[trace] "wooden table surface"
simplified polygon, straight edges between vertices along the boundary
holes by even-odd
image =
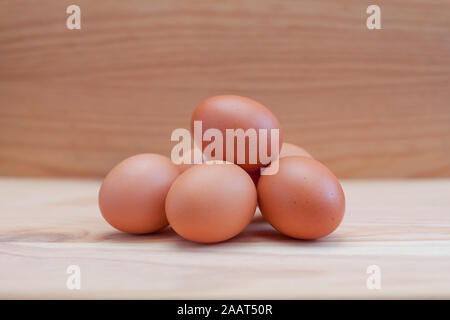
[[[200,245],[180,239],[170,228],[158,234],[142,236],[131,236],[116,231],[102,219],[96,201],[100,180],[74,180],[1,178],[0,184],[0,298],[208,298],[450,298],[450,180],[353,180],[343,181],[348,206],[343,223],[335,233],[321,241],[308,242],[289,239],[279,234],[257,214],[251,225],[240,235],[228,242],[214,245]],[[81,272],[81,290],[69,290],[66,286],[68,275],[65,271],[69,265],[79,265]],[[381,270],[381,290],[370,290],[366,288],[367,271],[369,265],[378,265]]]

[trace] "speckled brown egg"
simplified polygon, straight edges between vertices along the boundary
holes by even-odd
[[[166,211],[168,220],[172,228],[185,239],[202,243],[213,243],[227,240],[239,234],[250,222],[255,213],[257,196],[254,184],[249,175],[241,168],[233,164],[210,164],[204,163],[193,167],[181,174],[171,186],[166,199]]]
[[[252,99],[240,96],[232,95],[220,95],[206,99],[197,106],[192,115],[191,122],[191,131],[194,135],[194,121],[202,121],[202,135],[208,129],[218,129],[222,133],[223,139],[223,152],[222,160],[227,160],[236,163],[248,172],[254,172],[259,170],[262,166],[267,165],[259,156],[260,143],[260,138],[259,129],[266,129],[268,139],[264,145],[267,151],[269,162],[277,158],[282,144],[282,135],[279,122],[273,113],[264,105]],[[256,129],[257,140],[255,144],[255,148],[250,149],[249,138],[245,142],[245,154],[243,163],[238,163],[237,150],[237,141],[235,141],[234,147],[234,160],[226,157],[227,152],[226,129],[244,129],[242,130],[252,129]],[[277,129],[279,134],[278,145],[278,149],[272,154],[271,149],[272,142],[271,138],[271,129]],[[257,158],[254,164],[249,157],[251,150],[255,150]],[[203,150],[212,142],[208,141],[203,141]]]
[[[301,156],[280,158],[278,172],[273,175],[261,175],[257,186],[259,205],[262,214],[271,225],[280,232],[288,236],[299,239],[315,239],[323,237],[334,231],[342,221],[345,209],[345,200],[344,193],[338,180],[328,168],[316,160]]]
[[[134,234],[142,234],[155,232],[167,226],[168,224],[165,213],[165,199],[168,191],[172,183],[179,174],[178,168],[173,164],[169,158],[156,154],[139,154],[126,159],[121,162],[117,165],[108,173],[103,182],[100,189],[98,198],[100,210],[106,221],[115,228],[121,231]]]

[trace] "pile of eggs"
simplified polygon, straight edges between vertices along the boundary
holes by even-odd
[[[340,183],[330,170],[301,148],[292,144],[282,143],[282,135],[280,130],[279,140],[280,152],[272,156],[271,160],[278,162],[278,170],[275,174],[261,175],[265,165],[259,161],[250,164],[247,157],[245,163],[207,160],[198,164],[175,164],[167,157],[152,153],[135,155],[122,161],[106,175],[99,192],[99,205],[102,215],[109,224],[121,231],[133,234],[144,234],[156,232],[170,225],[173,230],[185,239],[202,243],[215,243],[230,239],[242,232],[251,221],[258,205],[266,221],[284,235],[298,239],[316,239],[328,235],[339,226],[345,212],[345,198]],[[225,133],[225,129],[280,129],[279,122],[270,110],[261,104],[248,98],[230,95],[224,95],[206,99],[194,110],[191,121],[191,131],[195,121],[202,121],[204,130],[215,128]],[[209,144],[203,141],[201,152]],[[266,147],[270,151],[270,138]]]

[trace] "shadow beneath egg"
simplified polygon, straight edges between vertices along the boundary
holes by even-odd
[[[238,235],[227,242],[276,242],[281,242],[288,245],[300,246],[327,246],[332,244],[334,247],[338,243],[343,243],[345,239],[334,233],[331,234],[322,238],[309,240],[292,238],[279,232],[266,221],[263,216],[256,216],[246,229]]]
[[[226,247],[233,243],[266,243],[269,245],[274,242],[283,243],[289,245],[300,246],[326,246],[332,243],[335,247],[337,243],[344,241],[339,236],[331,235],[320,239],[312,240],[307,240],[295,239],[284,235],[275,229],[258,213],[246,228],[238,235],[226,241],[215,243],[199,243],[187,240],[180,236],[169,226],[157,232],[149,234],[137,235],[129,234],[118,231],[106,233],[97,238],[98,241],[116,243],[171,243],[175,248],[182,249],[201,249]]]
[[[169,227],[165,228],[156,232],[148,234],[130,234],[119,231],[109,232],[96,239],[99,241],[106,242],[136,243],[162,242],[175,239],[179,236]]]

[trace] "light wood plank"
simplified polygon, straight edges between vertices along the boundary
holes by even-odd
[[[279,234],[258,215],[243,233],[230,241],[214,245],[200,245],[183,240],[169,229],[154,235],[138,236],[127,235],[114,230],[102,219],[97,207],[96,196],[100,182],[96,180],[30,179],[1,178],[0,184],[0,298],[263,298],[450,298],[450,184],[450,180],[353,180],[342,181],[347,200],[347,211],[343,222],[336,232],[322,240],[310,242],[289,239]],[[82,275],[82,288],[78,292],[66,289],[66,267],[72,264],[80,265]],[[382,269],[382,290],[368,290],[366,286],[366,268],[374,263]]]

